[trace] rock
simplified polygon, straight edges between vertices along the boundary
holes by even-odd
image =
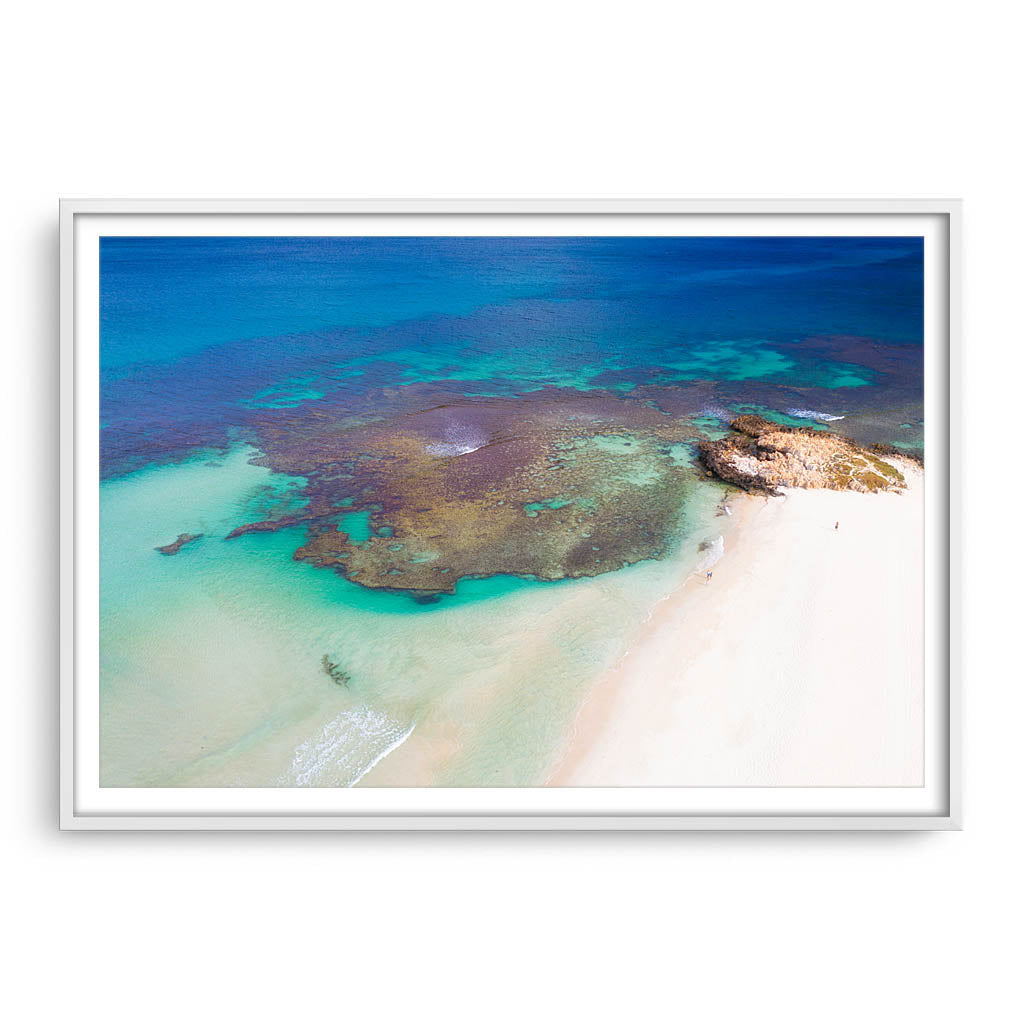
[[[348,687],[352,677],[346,672],[336,663],[331,661],[326,653],[324,654],[321,661],[322,671],[336,684],[340,686]]]
[[[716,441],[702,441],[698,446],[700,460],[712,474],[749,492],[777,496],[781,487],[822,488],[868,492],[902,490],[906,486],[904,478],[897,468],[872,451],[841,435],[804,428],[785,427],[758,416],[739,416],[730,423],[733,434]]]
[[[182,547],[201,538],[204,534],[195,534],[183,533],[178,535],[177,539],[171,543],[163,546],[159,546],[154,549],[165,555],[173,555],[178,553]]]

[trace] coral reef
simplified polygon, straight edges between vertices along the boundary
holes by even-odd
[[[500,399],[476,398],[368,423],[339,422],[301,410],[286,424],[279,418],[260,433],[261,461],[273,469],[305,477],[304,507],[237,527],[228,537],[303,525],[307,535],[293,557],[333,570],[364,586],[410,592],[422,596],[453,592],[459,578],[511,574],[546,580],[595,575],[663,554],[679,524],[682,489],[692,476],[692,446],[700,435],[692,425],[645,404],[619,401],[604,394],[563,394]]]

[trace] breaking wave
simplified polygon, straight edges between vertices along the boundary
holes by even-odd
[[[448,457],[463,455],[477,450],[487,444],[490,439],[487,434],[474,427],[458,423],[448,424],[443,432],[443,436],[425,445],[425,449],[432,454]]]
[[[844,419],[845,417],[841,415],[832,415],[827,413],[806,409],[798,409],[793,408],[784,410],[786,414],[792,417],[797,418],[813,420],[821,422],[831,422]]]
[[[736,413],[721,405],[708,404],[704,406],[700,411],[700,416],[707,418],[717,419],[725,423],[729,422],[736,417]]]
[[[353,786],[384,758],[404,742],[414,730],[415,724],[405,727],[382,713],[365,706],[346,710],[324,725],[319,734],[299,745],[295,750],[290,770],[281,781],[282,785],[301,786]]]

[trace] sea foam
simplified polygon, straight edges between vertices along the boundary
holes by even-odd
[[[300,744],[295,750],[290,770],[279,784],[295,786],[353,786],[385,757],[403,743],[413,732],[415,725],[405,727],[381,712],[364,705],[344,711],[325,725],[316,736]]]
[[[841,415],[833,415],[815,410],[791,408],[785,410],[786,414],[795,418],[814,420],[820,422],[830,422],[844,419],[845,417]]]
[[[486,445],[489,441],[489,437],[474,427],[455,423],[449,425],[444,431],[441,438],[425,445],[425,449],[432,454],[447,457],[455,457],[473,452]]]

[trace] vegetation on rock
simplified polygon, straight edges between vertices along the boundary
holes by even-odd
[[[717,477],[751,492],[777,496],[780,487],[821,488],[866,492],[903,490],[906,485],[903,475],[897,468],[874,452],[841,435],[804,428],[786,427],[757,416],[739,416],[730,423],[732,433],[719,440],[701,442],[698,447],[700,459],[706,468]]]

